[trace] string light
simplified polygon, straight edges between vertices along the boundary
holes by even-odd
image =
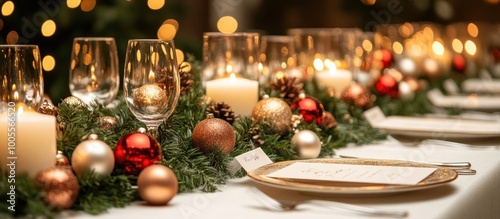
[[[54,68],[56,63],[54,57],[50,55],[46,55],[43,59],[42,62],[43,70],[48,71],[52,71]]]
[[[468,32],[470,36],[475,37],[479,36],[478,35],[478,31],[479,33],[478,27],[473,23],[469,23],[467,27]]]
[[[161,9],[164,5],[165,4],[165,0],[148,0],[148,2],[147,3],[149,8],[153,10],[157,10]]]
[[[56,29],[56,25],[54,21],[52,20],[48,20],[44,22],[41,27],[41,31],[43,36],[48,37],[52,36],[55,33]]]
[[[11,31],[7,34],[6,41],[9,44],[13,44],[17,43],[17,42],[19,38],[19,36],[17,32],[15,31]]]
[[[96,0],[84,0],[82,1],[80,6],[82,11],[87,12],[91,12],[89,11],[93,10],[96,5]]]
[[[7,1],[2,5],[1,12],[3,16],[8,16],[12,14],[14,10],[15,6],[13,2],[11,1]]]
[[[158,39],[165,40],[171,40],[175,37],[176,33],[176,28],[171,24],[162,24],[158,30],[157,35]]]
[[[477,49],[475,43],[470,40],[467,40],[465,43],[465,50],[467,53],[471,55],[475,55]]]
[[[170,24],[174,26],[177,31],[179,28],[179,24],[177,20],[173,19],[168,19],[164,21],[163,24]]]
[[[176,52],[177,62],[180,63],[184,62],[185,57],[183,51],[179,50],[181,49],[176,49]]]
[[[79,5],[80,7],[81,1],[82,0],[67,0],[67,2],[66,3],[68,8],[77,8]]]
[[[234,17],[230,16],[224,16],[219,19],[217,23],[217,27],[219,31],[226,34],[230,34],[235,32],[237,30],[238,24],[237,20]]]
[[[463,49],[463,45],[461,41],[455,38],[456,39],[453,39],[452,43],[452,47],[455,52],[458,53],[462,53]]]

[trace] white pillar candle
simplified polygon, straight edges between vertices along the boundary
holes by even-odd
[[[242,78],[236,78],[232,73],[230,78],[225,78],[212,80],[206,82],[206,95],[216,101],[221,101],[226,103],[231,106],[235,114],[243,116],[251,116],[251,113],[258,100],[258,81],[250,80]]]
[[[352,74],[350,71],[342,69],[338,69],[334,70],[330,70],[319,72],[316,75],[316,79],[317,83],[320,88],[332,88],[335,92],[336,97],[340,97],[340,96],[345,89],[351,84],[352,80]]]
[[[55,165],[56,147],[56,117],[30,111],[23,111],[21,106],[17,112],[17,116],[13,115],[15,108],[9,108],[13,111],[7,111],[0,115],[0,146],[0,159],[1,169],[15,175],[27,172],[32,178],[41,170]]]

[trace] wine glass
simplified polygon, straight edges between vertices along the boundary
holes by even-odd
[[[149,134],[156,138],[158,133],[158,126],[171,115],[175,108],[180,94],[180,87],[178,67],[175,50],[174,42],[151,39],[136,39],[128,41],[124,70],[124,92],[127,105],[135,117],[146,124]]]
[[[0,113],[6,111],[9,105],[23,103],[29,108],[37,110],[41,103],[43,98],[43,80],[40,51],[37,45],[0,45]]]
[[[116,45],[114,38],[82,38],[74,38],[71,58],[69,84],[71,94],[79,98],[89,106],[94,100],[99,104],[106,106],[114,100],[119,90],[119,78],[118,57]]]

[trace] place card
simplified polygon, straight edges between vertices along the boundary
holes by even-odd
[[[236,161],[248,172],[265,165],[273,163],[271,160],[260,147],[253,150],[240,155],[236,157],[235,158]]]
[[[372,127],[373,127],[377,126],[375,125],[386,119],[386,117],[380,108],[377,106],[365,111],[363,114],[363,115],[368,122]]]
[[[341,164],[309,163],[303,162],[296,162],[286,167],[267,175],[268,177],[277,178],[282,178],[302,180],[334,181],[341,182],[371,183],[376,184],[392,184],[415,185],[433,173],[437,168],[404,167],[388,166],[359,165]]]

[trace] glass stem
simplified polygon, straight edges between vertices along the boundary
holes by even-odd
[[[158,127],[156,126],[148,126],[147,129],[148,134],[149,134],[156,139],[158,138]]]

